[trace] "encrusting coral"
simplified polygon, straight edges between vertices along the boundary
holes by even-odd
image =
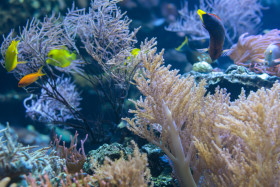
[[[195,84],[193,77],[180,77],[177,70],[169,70],[170,66],[164,67],[162,58],[163,52],[156,54],[154,49],[145,54],[141,54],[143,69],[136,74],[134,78],[136,86],[144,96],[135,102],[136,110],[130,110],[134,115],[133,119],[124,118],[130,124],[128,128],[136,134],[161,148],[167,155],[171,161],[174,172],[181,186],[195,186],[199,183],[203,186],[268,186],[279,186],[279,165],[278,161],[280,154],[278,137],[280,132],[279,101],[280,85],[276,82],[272,89],[262,89],[256,92],[251,92],[246,99],[244,90],[237,101],[230,102],[229,97],[225,90],[217,88],[214,94],[206,94],[205,81]]]

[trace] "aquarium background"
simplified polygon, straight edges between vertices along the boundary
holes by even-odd
[[[190,10],[196,10],[200,3],[196,0],[181,1],[183,0],[123,0],[117,4],[120,8],[132,21],[129,26],[131,30],[141,27],[136,36],[138,43],[134,46],[140,49],[140,42],[155,37],[157,42],[157,53],[164,49],[164,53],[163,57],[165,66],[171,64],[171,70],[177,69],[183,78],[189,75],[193,75],[197,84],[204,78],[207,79],[206,91],[205,95],[209,93],[214,94],[217,87],[221,88],[225,88],[230,95],[230,101],[237,99],[241,92],[241,88],[245,88],[247,96],[250,91],[256,91],[262,87],[271,88],[276,81],[279,80],[279,76],[268,75],[264,80],[258,77],[258,74],[245,68],[246,70],[236,66],[229,68],[235,61],[228,56],[221,56],[218,61],[210,65],[212,69],[208,72],[204,72],[194,71],[192,62],[188,59],[187,52],[183,50],[179,51],[174,49],[183,43],[187,35],[192,54],[197,49],[207,48],[209,44],[209,39],[195,40],[191,38],[191,34],[183,31],[179,31],[173,32],[167,29],[169,25],[179,20],[181,16],[179,12],[187,2]],[[178,179],[171,174],[172,170],[169,165],[170,161],[164,153],[156,147],[145,147],[149,142],[145,138],[141,138],[126,128],[128,124],[119,118],[113,113],[109,103],[106,99],[102,99],[95,90],[90,88],[81,77],[71,76],[82,98],[80,106],[82,115],[89,120],[95,136],[88,138],[84,146],[88,157],[91,157],[89,151],[93,150],[97,152],[101,149],[105,150],[109,149],[107,144],[117,143],[127,146],[131,140],[134,140],[142,152],[146,149],[152,156],[148,155],[149,162],[152,176],[157,176],[165,169],[168,177],[167,182],[162,178],[157,180],[153,179],[155,186],[166,186],[179,185]],[[66,145],[70,145],[70,135],[74,136],[77,129],[79,135],[79,141],[85,139],[87,132],[80,129],[71,128],[65,125],[34,121],[26,113],[26,109],[23,104],[24,99],[30,96],[27,90],[18,87],[18,80],[13,76],[13,72],[7,72],[4,66],[0,66],[0,124],[4,127],[8,123],[18,137],[18,141],[25,145],[39,145],[42,147],[47,146],[51,140],[55,141],[55,134],[62,135],[62,139],[66,141]],[[14,29],[14,35],[21,33],[27,22],[35,18],[42,21],[45,16],[58,15],[63,19],[70,7],[85,8],[87,11],[91,1],[85,0],[2,0],[0,6],[1,23],[0,24],[0,34],[4,36],[0,38],[0,43],[4,42],[4,38]],[[262,12],[261,22],[250,35],[264,34],[273,29],[279,29],[280,25],[279,19],[280,15],[280,1],[274,0],[255,1],[262,5],[261,14]],[[138,99],[141,94],[136,86],[132,85],[129,90],[128,95],[124,102],[123,112],[121,118],[134,116],[127,111],[135,108],[134,104],[127,99]],[[222,78],[218,81],[212,77],[211,72],[229,72],[234,78]],[[251,76],[256,76],[252,78],[237,78],[232,74],[245,73]],[[132,152],[131,150],[122,150],[124,147],[118,147],[117,151]],[[234,44],[238,42],[238,37],[232,43]],[[4,55],[0,59],[5,60]],[[215,83],[208,83],[214,80]],[[232,14],[229,10],[228,14]],[[158,159],[153,158],[153,155]]]

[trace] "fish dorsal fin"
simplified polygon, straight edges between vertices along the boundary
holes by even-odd
[[[184,41],[183,41],[181,45],[174,49],[177,51],[182,51],[180,50],[184,47],[183,46],[187,45],[188,47],[188,37],[186,36]]]
[[[210,13],[208,13],[208,14],[213,16],[217,18],[221,21],[221,18],[214,14]]]

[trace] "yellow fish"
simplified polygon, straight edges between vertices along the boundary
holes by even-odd
[[[49,57],[46,62],[54,66],[63,67],[61,68],[66,67],[70,65],[72,61],[76,59],[76,54],[74,53],[70,53],[68,50],[64,49],[53,49],[48,53],[48,57]]]
[[[138,48],[136,48],[132,50],[131,53],[134,57],[136,57],[140,51],[140,49]]]
[[[18,41],[13,40],[7,50],[5,56],[5,67],[8,72],[12,71],[16,67],[18,62],[17,61],[17,55],[18,53],[17,48],[17,44],[20,42]]]
[[[139,48],[136,48],[134,49],[130,52],[131,54],[134,58],[139,54],[140,50]],[[130,56],[126,58],[128,59],[127,60],[124,64],[125,65],[127,65],[127,61],[129,61],[130,60]]]
[[[43,66],[39,68],[38,72],[33,73],[26,75],[19,81],[18,86],[19,87],[25,87],[33,83],[38,80],[39,77],[44,75],[46,75],[41,72],[41,71],[43,67]]]

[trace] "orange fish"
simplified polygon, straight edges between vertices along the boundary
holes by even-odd
[[[43,66],[37,71],[39,72],[29,74],[24,76],[19,82],[18,85],[18,87],[25,87],[33,83],[38,80],[39,77],[44,75],[46,75],[41,72],[41,71],[43,67]]]

